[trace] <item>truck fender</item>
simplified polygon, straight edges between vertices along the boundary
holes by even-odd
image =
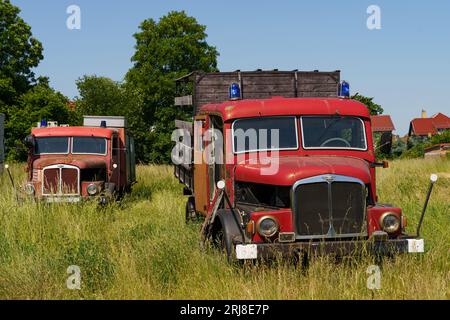
[[[230,259],[233,251],[233,245],[236,243],[244,243],[239,227],[236,223],[233,217],[233,212],[228,209],[221,209],[217,211],[217,215],[214,223],[211,236],[213,237],[217,235],[221,231],[223,232],[224,242],[225,247],[228,258]]]

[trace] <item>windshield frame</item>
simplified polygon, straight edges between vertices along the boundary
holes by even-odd
[[[70,138],[71,142],[70,144],[71,148],[71,154],[78,155],[95,155],[104,156],[108,154],[108,146],[107,139],[102,137],[88,136],[73,136]],[[74,143],[74,138],[92,138],[103,139],[105,142],[105,153],[93,153],[89,152],[87,153],[79,152],[75,152],[73,151]]]
[[[241,118],[234,120],[231,127],[232,137],[232,148],[233,154],[241,154],[257,152],[267,152],[288,151],[299,150],[299,138],[298,121],[298,117],[293,115],[294,116],[271,116],[257,117]],[[235,138],[235,131],[234,127],[236,123],[240,121],[260,119],[268,119],[271,118],[290,118],[294,120],[295,124],[295,132],[296,146],[288,148],[271,148],[251,150],[236,151]]]
[[[365,148],[343,147],[307,147],[305,146],[304,131],[303,119],[306,118],[321,118],[319,117],[327,118],[331,118],[334,116],[332,115],[310,115],[306,116],[300,116],[301,127],[302,147],[305,150],[339,150],[362,151],[368,151],[368,143],[367,139],[366,126],[364,121],[362,118],[355,116],[340,116],[338,117],[345,118],[351,118],[359,120],[361,123],[363,132]]]
[[[71,144],[71,137],[67,136],[46,136],[44,137],[36,137],[35,140],[36,142],[34,143],[37,143],[37,139],[62,138],[67,138],[67,151],[65,152],[46,153],[40,152],[41,153],[36,153],[36,146],[33,147],[33,155],[37,156],[46,155],[67,155],[70,153],[71,149],[70,150]]]

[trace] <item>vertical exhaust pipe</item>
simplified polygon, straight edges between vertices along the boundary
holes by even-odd
[[[19,202],[19,199],[17,191],[15,187],[15,185],[14,180],[10,171],[9,166],[8,164],[5,164],[4,167],[8,173],[9,178],[13,188],[15,195],[17,201]]]
[[[417,225],[416,237],[419,238],[420,236],[420,232],[423,221],[427,208],[430,198],[434,185],[437,181],[438,180],[438,176],[436,174],[432,174],[430,177],[430,183],[426,199],[422,212],[419,222],[418,227]]]

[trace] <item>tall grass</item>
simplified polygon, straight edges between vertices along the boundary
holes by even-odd
[[[422,255],[403,255],[391,260],[384,260],[382,267],[382,289],[374,291],[367,289],[367,267],[374,263],[369,257],[338,263],[327,257],[313,259],[307,271],[288,263],[279,262],[270,265],[230,266],[222,255],[213,250],[201,251],[199,244],[199,224],[186,226],[184,222],[184,209],[185,199],[182,195],[182,188],[172,176],[172,168],[164,166],[138,166],[138,183],[131,194],[120,202],[100,210],[95,203],[48,205],[30,202],[17,203],[6,174],[0,180],[0,298],[7,299],[449,299],[450,261],[449,245],[450,239],[450,160],[402,160],[393,162],[390,169],[380,170],[378,178],[379,201],[400,205],[409,218],[409,231],[414,232],[425,196],[430,173],[440,173],[441,177],[432,196],[423,229],[427,252]],[[72,264],[81,268],[81,290],[69,290],[66,285],[67,269]],[[16,181],[23,181],[24,175],[21,164],[11,168]]]

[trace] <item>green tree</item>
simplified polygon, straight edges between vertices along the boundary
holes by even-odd
[[[372,98],[360,95],[359,93],[358,93],[351,97],[351,99],[356,100],[366,105],[368,108],[371,115],[378,115],[383,114],[384,110],[383,109],[380,105],[373,102],[374,98],[372,96]]]
[[[218,53],[216,49],[208,44],[206,40],[205,26],[199,24],[195,18],[187,16],[186,12],[170,12],[157,22],[152,19],[145,20],[141,23],[139,32],[134,35],[136,40],[135,53],[132,58],[133,66],[126,75],[126,86],[140,93],[144,107],[141,120],[145,123],[145,128],[152,129],[142,135],[140,143],[144,142],[149,144],[148,148],[141,160],[148,162],[164,163],[170,161],[171,139],[171,134],[174,127],[174,119],[190,117],[186,110],[174,107],[175,87],[174,79],[195,70],[209,72],[217,70],[217,59]]]
[[[118,116],[123,115],[123,98],[124,100],[123,90],[120,84],[106,77],[90,76],[85,75],[76,82],[80,97],[76,101],[76,111],[82,115],[103,115]]]
[[[75,113],[69,110],[67,106],[68,100],[65,96],[49,87],[47,82],[41,82],[36,85],[30,90],[19,98],[17,105],[9,107],[9,120],[6,122],[5,129],[6,144],[8,149],[8,158],[11,160],[23,160],[27,157],[26,148],[23,144],[23,138],[30,134],[30,129],[38,123],[42,119],[57,121],[61,124],[73,124],[77,121]]]
[[[150,125],[143,121],[144,113],[142,98],[140,91],[130,86],[125,85],[105,77],[91,76],[85,76],[76,81],[80,96],[76,101],[76,111],[79,118],[83,115],[118,116],[123,116],[127,117],[129,130],[136,142],[136,159],[142,162],[146,161],[150,152],[148,137],[148,132],[150,132]]]
[[[20,9],[11,4],[9,0],[0,0],[0,99],[0,107],[14,104],[19,96],[27,91],[35,81],[35,77],[32,68],[36,67],[43,58],[42,51],[42,44],[36,39],[32,35],[30,26],[19,16]]]

